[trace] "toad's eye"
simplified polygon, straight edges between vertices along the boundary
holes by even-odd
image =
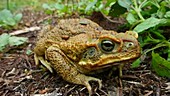
[[[110,52],[114,49],[115,45],[115,43],[114,43],[110,40],[102,40],[100,46],[102,50],[106,52]]]

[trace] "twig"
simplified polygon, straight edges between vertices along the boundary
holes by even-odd
[[[154,91],[150,91],[143,96],[150,96],[153,92]]]
[[[131,84],[132,84],[144,86],[143,84],[139,82],[129,81],[124,81]]]
[[[117,89],[116,96],[123,96],[122,88],[118,87]]]
[[[11,33],[8,34],[12,35],[17,35],[26,33],[34,31],[37,31],[41,29],[42,28],[35,26],[37,27],[24,28],[26,29],[14,31]]]
[[[170,90],[170,82],[166,83],[164,83],[168,86],[164,89]]]
[[[161,88],[158,86],[156,89],[156,96],[161,96]]]
[[[74,88],[78,85],[75,85],[75,86],[71,88],[65,93],[64,92],[64,96],[67,96],[69,92],[70,93],[73,89],[76,89]]]

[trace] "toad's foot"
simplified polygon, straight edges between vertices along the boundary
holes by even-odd
[[[102,85],[102,81],[99,79],[92,77],[81,74],[80,74],[76,76],[77,79],[77,76],[79,80],[76,80],[76,83],[79,84],[86,86],[87,90],[88,88],[89,96],[91,96],[93,93],[92,88],[90,84],[89,85],[89,81],[97,81],[99,85],[99,90],[101,90]],[[73,83],[75,83],[74,81]]]
[[[50,63],[45,60],[42,56],[38,56],[35,54],[34,53],[34,58],[36,66],[37,65],[39,65],[39,60],[43,66],[44,65],[52,74],[53,72],[53,70]]]

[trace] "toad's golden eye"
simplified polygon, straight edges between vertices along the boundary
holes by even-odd
[[[102,40],[100,46],[101,50],[103,50],[105,52],[110,52],[114,49],[115,45],[115,43],[110,40]]]

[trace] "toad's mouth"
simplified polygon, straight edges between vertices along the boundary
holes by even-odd
[[[93,62],[89,61],[88,63],[88,61],[84,62],[83,61],[78,64],[81,69],[81,70],[85,70],[90,71],[101,69],[108,67],[114,66],[118,66],[122,64],[127,64],[132,62],[138,58],[139,56],[140,58],[140,53],[135,53],[137,54],[132,54],[129,56],[130,55],[126,56],[125,55],[125,54],[121,56],[120,55],[118,56],[110,56],[103,59],[98,60],[97,62]]]
[[[89,70],[96,70],[109,67],[114,66],[118,66],[122,64],[129,64],[136,60],[137,56],[136,58],[131,58],[130,60],[126,60],[113,62],[108,63],[98,64],[92,65],[88,64],[84,66],[82,66],[84,69]]]

